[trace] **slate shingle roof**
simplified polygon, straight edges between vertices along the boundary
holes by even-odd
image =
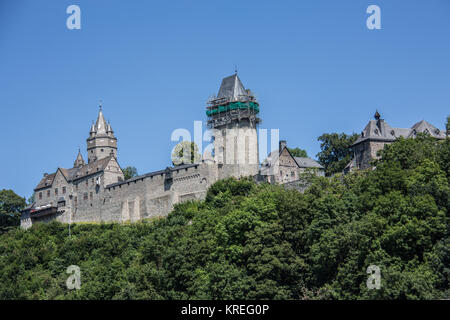
[[[233,101],[240,100],[240,98],[246,97],[248,94],[239,78],[237,74],[234,74],[234,75],[227,77],[223,79],[219,90],[217,98],[225,98],[230,101]]]
[[[324,167],[318,163],[318,162],[311,158],[305,157],[293,157],[299,168],[317,168],[324,169]],[[271,152],[269,154],[266,159],[262,162],[262,169],[264,169],[264,167],[269,167],[271,166],[278,160],[276,156],[282,155],[281,154],[284,149],[285,148],[283,148],[280,153],[278,149]]]
[[[318,163],[318,162],[313,159],[305,157],[294,157],[295,160],[300,168],[319,168],[324,169],[324,167]]]
[[[95,173],[103,171],[114,156],[110,156],[87,164],[78,168],[72,168],[68,169],[62,168],[58,168],[63,174],[67,181],[71,182],[85,177]],[[41,189],[51,186],[56,175],[56,172],[44,177],[39,183],[35,189],[35,191]]]
[[[391,142],[400,137],[409,138],[414,137],[418,133],[428,133],[433,137],[439,139],[445,139],[445,134],[440,130],[429,123],[427,121],[423,120],[415,124],[410,128],[396,128],[392,127],[386,122],[382,119],[378,120],[370,120],[364,129],[361,134],[355,142],[354,145],[358,144],[366,140],[379,141],[384,141]]]

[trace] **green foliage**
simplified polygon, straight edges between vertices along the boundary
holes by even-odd
[[[450,116],[447,116],[446,129],[446,135],[449,136],[450,134]]]
[[[292,156],[297,157],[308,157],[307,152],[306,150],[295,147],[297,148],[288,148],[288,149]]]
[[[122,169],[124,176],[124,180],[127,180],[132,178],[138,176],[138,172],[136,168],[132,166],[128,166],[128,167]]]
[[[21,210],[25,208],[26,204],[25,198],[20,197],[11,190],[2,189],[4,190],[0,190],[0,234],[20,224],[20,218]]]
[[[328,133],[321,135],[318,139],[318,141],[321,141],[321,151],[317,155],[319,163],[324,166],[326,175],[329,176],[335,173],[339,173],[343,171],[346,165],[349,163],[353,156],[353,152],[351,146],[356,140],[358,136],[357,134],[348,135],[344,133],[339,134],[335,133],[329,134]]]
[[[0,236],[0,299],[437,299],[450,298],[450,236],[448,202],[450,193],[448,165],[449,141],[438,142],[425,135],[414,139],[400,139],[383,150],[374,170],[329,178],[310,177],[311,184],[303,194],[274,185],[256,184],[248,179],[225,179],[211,186],[204,201],[194,201],[177,204],[167,218],[134,224],[74,224],[69,238],[67,225],[57,223],[39,224],[26,231],[16,229]],[[65,289],[66,267],[75,264],[81,268],[81,289],[76,291]],[[378,265],[381,271],[381,289],[372,291],[366,287],[368,265]]]
[[[182,141],[175,146],[172,153],[172,162],[174,166],[185,164],[195,163],[199,163],[201,159],[201,155],[198,148],[197,143],[188,141],[184,140],[186,141]]]
[[[27,200],[27,204],[31,205],[31,204],[35,202],[35,197],[34,192]]]

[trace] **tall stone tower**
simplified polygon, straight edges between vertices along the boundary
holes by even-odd
[[[245,89],[236,72],[234,75],[227,77],[223,79],[217,96],[210,99],[207,106],[208,127],[212,130],[212,134],[214,141],[214,158],[219,167],[219,179],[231,176],[237,177],[258,175],[259,164],[257,126],[261,120],[256,116],[259,112],[259,104],[250,90]]]
[[[93,123],[91,127],[89,138],[87,139],[87,143],[88,163],[90,163],[100,159],[105,158],[112,155],[117,158],[117,139],[114,135],[111,125],[105,121],[101,106],[100,106],[97,120],[95,124]]]

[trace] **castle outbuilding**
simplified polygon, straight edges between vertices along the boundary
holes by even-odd
[[[371,119],[352,146],[354,155],[352,160],[346,167],[344,171],[345,172],[370,168],[372,160],[378,158],[377,152],[383,149],[385,145],[394,142],[398,137],[409,138],[415,138],[418,133],[423,133],[428,134],[435,139],[442,140],[446,138],[445,132],[442,131],[424,120],[416,123],[410,128],[396,128],[392,127],[382,118],[377,110],[372,121]]]

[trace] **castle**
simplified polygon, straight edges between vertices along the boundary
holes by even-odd
[[[424,120],[416,123],[410,128],[397,128],[391,127],[384,119],[383,120],[377,110],[374,116],[374,120],[370,120],[355,142],[352,146],[354,155],[352,160],[346,167],[344,171],[345,172],[370,168],[372,159],[376,159],[378,151],[383,149],[385,145],[394,142],[398,137],[409,138],[415,138],[418,133],[425,133],[438,140],[442,140],[446,138],[446,134],[442,131]]]
[[[34,202],[23,211],[21,217],[21,227],[27,229],[35,223],[55,220],[65,223],[88,222],[132,222],[165,216],[172,210],[174,204],[186,201],[204,199],[209,186],[222,178],[251,176],[258,182],[276,183],[302,190],[298,183],[301,174],[307,171],[320,176],[324,176],[324,168],[313,159],[293,156],[287,147],[286,141],[280,140],[278,149],[272,151],[260,165],[257,128],[261,120],[258,116],[259,112],[259,104],[252,92],[244,87],[237,74],[223,78],[218,94],[209,100],[206,107],[207,125],[211,133],[213,144],[212,152],[205,152],[199,163],[190,163],[173,166],[126,180],[117,159],[117,140],[110,124],[106,123],[101,106],[96,122],[92,124],[87,141],[87,164],[79,150],[72,169],[58,168],[53,174],[45,174],[34,190]],[[394,128],[389,126],[376,111],[375,120],[371,120],[353,145],[354,156],[343,172],[370,168],[372,159],[376,158],[379,150],[399,137],[413,138],[419,133],[427,133],[438,139],[445,139],[446,135],[423,119],[410,128]]]
[[[223,79],[217,96],[208,101],[206,113],[208,119],[207,124],[212,133],[214,149],[212,153],[206,154],[200,162],[178,165],[124,180],[124,175],[117,159],[117,139],[110,124],[106,122],[101,107],[96,122],[92,124],[87,141],[87,164],[79,150],[72,169],[58,168],[53,174],[45,174],[34,190],[34,202],[21,213],[21,228],[30,228],[34,223],[55,220],[65,223],[86,222],[133,222],[167,215],[176,203],[205,198],[208,187],[218,180],[222,178],[251,176],[257,180],[275,183],[283,183],[295,181],[304,170],[309,169],[323,176],[323,168],[311,158],[293,158],[286,147],[285,141],[280,141],[279,150],[273,151],[261,170],[259,163],[257,125],[262,121],[258,118],[259,104],[252,92],[244,87],[237,74]]]

